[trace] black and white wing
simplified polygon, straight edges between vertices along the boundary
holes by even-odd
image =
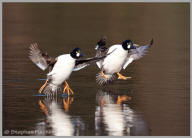
[[[126,69],[127,66],[135,60],[137,60],[143,57],[147,51],[149,47],[153,44],[153,39],[152,39],[149,44],[142,46],[136,46],[136,49],[132,49],[129,51],[127,59],[123,66],[123,69]]]
[[[96,56],[94,57],[101,57],[107,55],[108,49],[106,46],[106,38],[107,40],[106,36],[103,37],[99,40],[101,41],[98,41],[97,45],[95,49],[96,49]],[[97,66],[100,68],[102,67],[103,60],[99,60],[101,61],[96,62]]]
[[[101,49],[101,48],[98,49],[96,53],[96,56],[94,57],[99,57],[106,56],[108,51],[108,48],[104,47],[104,48]],[[101,70],[102,66],[103,60],[101,60],[97,62],[96,63],[99,69],[100,68]]]
[[[38,46],[37,43],[33,43],[35,44],[31,44],[29,48],[29,57],[33,63],[35,63],[40,69],[44,70],[48,68],[49,66],[49,69],[53,69],[52,68],[56,62],[56,59],[52,57],[51,57],[46,53],[41,52],[41,51]]]
[[[107,55],[100,57],[96,57],[92,58],[82,59],[76,60],[75,66],[73,70],[73,71],[77,71],[82,69],[86,67],[91,64],[101,60],[105,58]]]

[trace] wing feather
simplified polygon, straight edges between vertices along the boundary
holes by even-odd
[[[148,50],[148,49],[153,43],[153,38],[150,43],[146,45],[142,46],[137,46],[136,49],[132,49],[129,51],[127,59],[123,66],[123,69],[126,69],[127,66],[135,60],[137,60],[141,58],[145,55]]]
[[[86,67],[93,63],[97,62],[105,58],[107,55],[100,57],[95,57],[91,58],[83,59],[76,60],[76,63],[74,68],[73,71],[77,71]]]
[[[33,63],[35,63],[40,69],[44,70],[48,68],[49,67],[51,67],[52,68],[56,62],[56,59],[52,57],[48,56],[48,54],[46,53],[41,52],[41,51],[38,46],[37,43],[34,43],[30,45],[29,50],[30,50],[29,53],[29,57]]]
[[[106,46],[106,41],[107,37],[105,36],[103,36],[97,44],[96,49],[95,47],[96,51],[96,56],[94,57],[101,57],[107,55],[108,49]],[[103,61],[104,60],[99,60],[101,61],[96,62],[97,66],[101,69]]]
[[[102,48],[98,48],[96,53],[96,57],[101,57],[107,55],[108,49],[109,48],[104,47]],[[101,61],[96,62],[97,66],[101,69],[103,61],[104,60],[99,60]]]
[[[96,57],[91,58],[83,59],[76,60],[76,63],[74,68],[73,71],[77,71],[84,68],[85,67],[93,63],[101,61],[106,57],[116,50],[115,48],[114,50],[109,53],[105,54],[104,56]]]

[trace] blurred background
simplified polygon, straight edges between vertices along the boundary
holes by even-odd
[[[190,10],[190,3],[3,3],[3,135],[36,135],[142,135],[167,136],[190,135],[190,63],[190,40],[189,36],[190,32],[190,20],[189,16]],[[28,57],[28,48],[31,43],[37,42],[43,51],[47,51],[49,55],[55,57],[64,53],[69,53],[74,47],[80,47],[87,57],[91,57],[95,56],[95,52],[94,48],[99,40],[103,35],[107,36],[107,46],[118,44],[127,39],[131,39],[135,43],[141,45],[146,45],[153,37],[154,43],[147,54],[141,59],[132,63],[127,69],[120,72],[124,75],[133,77],[126,81],[119,80],[106,87],[101,87],[96,84],[95,77],[99,70],[95,64],[77,72],[73,72],[68,82],[75,93],[73,97],[63,98],[47,98],[34,96],[43,83],[47,72],[43,72],[30,61]]]

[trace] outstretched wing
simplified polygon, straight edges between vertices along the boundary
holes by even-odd
[[[82,59],[76,60],[76,63],[74,68],[73,71],[77,71],[84,68],[89,65],[96,62],[101,60],[105,58],[107,55],[100,57],[96,57],[92,58]]]
[[[49,67],[51,67],[52,68],[56,62],[56,59],[52,57],[51,57],[46,53],[41,52],[41,51],[38,46],[37,43],[33,43],[35,44],[31,44],[29,48],[29,57],[33,63],[35,63],[40,69],[44,70]]]
[[[144,56],[148,49],[153,43],[153,38],[150,43],[144,46],[137,46],[136,49],[132,49],[129,51],[127,59],[123,66],[123,70],[124,69],[131,63],[135,60],[137,60]]]
[[[103,48],[99,48],[96,53],[96,56],[94,57],[101,57],[107,55],[108,49],[109,48],[104,47]],[[99,68],[103,67],[102,66],[103,60],[101,60],[97,62],[96,63]]]
[[[105,55],[107,54],[108,50],[108,48],[104,47],[100,48],[98,48],[96,52],[96,57],[106,56]]]
[[[101,41],[98,41],[97,45],[95,49],[96,49],[96,56],[94,57],[101,57],[107,55],[108,49],[106,46],[106,41],[107,37],[105,36],[104,36],[99,40]],[[103,60],[101,60],[97,62],[96,63],[99,68],[101,68]]]

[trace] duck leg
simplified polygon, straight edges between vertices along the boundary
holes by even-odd
[[[101,107],[103,107],[105,103],[103,98],[100,103]]]
[[[67,102],[65,98],[63,98],[63,101],[65,112],[68,112],[69,110],[69,105],[72,104],[73,100],[73,96],[72,98],[68,97],[67,98]]]
[[[117,75],[118,75],[118,79],[127,80],[127,79],[131,79],[133,77],[126,77],[121,74],[118,72]]]
[[[44,89],[48,82],[48,78],[46,81],[39,90],[39,93],[41,93],[43,89]]]
[[[131,100],[131,97],[127,96],[118,96],[117,100],[117,104],[123,104],[121,103],[127,101]]]
[[[41,100],[39,100],[39,104],[41,109],[45,114],[46,115],[48,115],[48,111],[46,107]]]
[[[68,97],[70,94],[70,92],[72,96],[74,92],[73,91],[69,86],[70,85],[66,82],[68,81],[65,81],[65,86],[63,92],[64,94],[66,89],[67,91]]]

